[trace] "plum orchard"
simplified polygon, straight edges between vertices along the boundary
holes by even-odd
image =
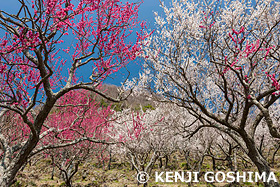
[[[100,144],[110,144],[109,135],[112,127],[110,119],[113,112],[109,107],[101,108],[99,103],[93,99],[89,92],[84,92],[80,91],[72,91],[68,93],[63,97],[58,100],[54,112],[50,114],[44,124],[39,144],[37,146],[33,151],[30,156],[32,156],[42,151],[44,154],[52,159],[52,164],[61,171],[63,180],[67,186],[71,186],[73,177],[78,171],[80,164],[93,155],[99,150]]]
[[[156,15],[156,31],[143,44],[143,57],[146,61],[145,68],[142,78],[142,85],[147,86],[153,93],[162,94],[162,100],[175,103],[185,108],[202,123],[194,133],[203,128],[214,128],[227,134],[235,140],[261,172],[270,173],[270,166],[257,147],[256,137],[259,128],[265,127],[268,133],[265,135],[280,139],[279,120],[279,106],[280,88],[279,84],[280,58],[280,41],[279,37],[280,31],[280,1],[264,0],[255,2],[238,0],[212,1],[181,1],[173,0],[171,6],[162,5],[164,12],[163,16]],[[265,186],[279,186],[279,183],[265,183]]]
[[[157,161],[162,162],[162,158],[166,158],[176,151],[177,147],[177,142],[180,137],[176,134],[176,130],[169,125],[172,124],[178,124],[179,118],[176,119],[174,113],[179,112],[176,110],[171,110],[172,112],[167,111],[172,107],[168,105],[161,104],[153,110],[147,110],[144,114],[143,110],[136,112],[130,109],[126,109],[121,112],[116,112],[114,115],[115,120],[112,123],[113,129],[111,134],[111,138],[121,142],[124,148],[123,153],[127,158],[133,168],[139,173],[144,171],[150,175],[152,174],[152,170],[154,167]],[[121,148],[117,147],[112,148],[120,152]],[[145,186],[149,185],[146,182],[144,185]],[[166,163],[167,166],[167,160]]]
[[[123,67],[130,61],[135,59],[136,53],[140,50],[139,42],[145,38],[144,34],[137,33],[136,43],[126,42],[126,38],[131,34],[135,26],[139,23],[143,28],[145,24],[137,22],[137,17],[139,4],[123,3],[118,0],[81,0],[74,4],[69,0],[18,0],[19,6],[15,15],[0,9],[0,27],[1,31],[0,44],[0,97],[1,117],[7,112],[14,112],[19,116],[18,121],[24,123],[25,139],[21,139],[14,144],[10,144],[10,139],[0,132],[0,142],[2,153],[0,171],[0,186],[7,186],[11,185],[17,172],[27,160],[39,141],[44,123],[57,100],[72,90],[82,89],[94,92],[113,101],[118,101],[123,98],[112,98],[101,92],[99,88],[102,82],[111,74]],[[79,72],[83,66],[92,69],[92,74],[87,77],[79,77]],[[60,44],[69,40],[73,42],[68,46]],[[9,161],[5,156],[9,151]],[[69,72],[62,76],[63,71],[67,72],[67,68]]]
[[[54,166],[60,170],[62,174],[62,178],[68,186],[71,186],[71,181],[73,177],[77,172],[80,164],[89,157],[95,154],[95,150],[99,150],[100,144],[110,145],[109,135],[111,127],[110,120],[113,112],[109,107],[101,108],[99,103],[95,101],[89,91],[79,90],[75,90],[67,93],[56,102],[55,106],[45,121],[42,128],[40,136],[40,140],[37,145],[28,157],[29,158],[42,152],[44,156],[51,158],[53,166]],[[19,148],[29,137],[30,131],[22,121],[21,116],[14,112],[8,111],[3,117],[3,122],[1,128],[2,133],[9,142],[9,148],[5,146],[4,151],[1,151],[1,158],[5,163],[9,163],[12,159],[11,154]],[[54,169],[52,174],[54,176]]]

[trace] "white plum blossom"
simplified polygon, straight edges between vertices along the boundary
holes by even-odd
[[[162,101],[175,103],[185,108],[206,126],[210,126],[228,135],[240,145],[244,151],[261,172],[271,172],[267,161],[257,147],[260,129],[266,132],[266,137],[280,138],[280,126],[277,114],[279,110],[280,70],[280,2],[271,0],[254,1],[236,0],[217,1],[173,0],[170,5],[161,4],[164,11],[163,15],[156,14],[156,28],[153,34],[144,41],[142,47],[143,51],[140,55],[145,61],[143,76],[148,72],[149,79],[142,79],[140,84],[152,92],[159,95]],[[279,183],[265,183],[265,186],[279,186]],[[262,124],[265,128],[259,128]]]

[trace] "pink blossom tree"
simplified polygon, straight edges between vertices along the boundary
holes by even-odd
[[[0,99],[1,115],[7,112],[15,112],[23,123],[27,138],[19,143],[16,149],[10,147],[10,162],[2,162],[0,169],[0,186],[8,186],[12,184],[18,171],[27,160],[39,141],[44,123],[54,106],[57,100],[72,90],[83,89],[94,92],[112,101],[119,101],[124,97],[113,98],[108,96],[99,89],[103,81],[110,75],[126,65],[129,61],[134,60],[139,49],[139,42],[146,37],[143,33],[137,33],[137,38],[135,43],[125,41],[132,32],[135,26],[139,24],[144,28],[144,23],[137,22],[137,16],[139,4],[129,3],[123,3],[118,0],[81,0],[76,3],[70,0],[18,0],[20,5],[15,15],[0,9],[0,29],[3,34],[0,38]],[[4,148],[9,148],[9,140],[1,133],[0,143]],[[93,69],[88,76],[81,72],[85,69]]]
[[[219,130],[229,135],[244,151],[256,166],[260,173],[265,172],[267,176],[271,171],[268,163],[261,153],[256,138],[258,134],[257,128],[262,125],[266,127],[270,136],[276,139],[280,138],[279,122],[275,116],[279,113],[280,99],[279,89],[280,55],[279,46],[280,18],[280,3],[271,0],[253,1],[230,0],[226,1],[180,1],[174,0],[169,7],[161,3],[164,10],[164,16],[155,15],[157,27],[154,33],[142,44],[145,52],[142,56],[146,62],[142,80],[147,81],[140,84],[147,86],[154,93],[160,94],[165,102],[172,102],[187,109],[190,113],[202,122],[196,132],[205,127],[211,127]],[[265,182],[265,186],[280,186],[275,181]]]
[[[71,186],[73,176],[77,173],[79,164],[96,154],[94,150],[101,144],[112,144],[109,139],[110,129],[112,128],[111,119],[113,112],[110,108],[110,106],[101,108],[100,103],[95,100],[89,91],[75,90],[67,93],[56,102],[55,106],[44,123],[42,129],[39,142],[29,156],[29,159],[34,156],[40,153],[52,159],[52,164],[58,168],[61,172],[64,180],[67,186]],[[5,121],[1,125],[2,133],[9,142],[9,147],[3,147],[0,158],[5,164],[11,162],[12,160],[10,153],[28,139],[29,133],[21,119],[20,115],[13,112],[11,112],[2,117]]]
[[[71,91],[57,101],[55,107],[44,123],[39,143],[30,155],[30,157],[41,152],[47,156],[52,158],[52,164],[61,171],[63,180],[64,180],[67,186],[71,186],[73,177],[77,172],[80,164],[94,155],[99,154],[97,150],[102,151],[99,144],[104,144],[108,145],[112,143],[109,138],[110,132],[113,127],[112,126],[111,118],[113,111],[108,107],[100,107],[100,104],[92,98],[90,92]]]

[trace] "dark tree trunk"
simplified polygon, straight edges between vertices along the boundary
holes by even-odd
[[[163,164],[162,158],[159,158],[159,168],[162,168]]]
[[[216,171],[216,161],[214,157],[212,157],[212,158],[213,171]]]
[[[268,176],[271,171],[269,166],[266,160],[263,159],[260,155],[261,154],[253,155],[255,154],[250,155],[249,153],[250,160],[251,159],[257,167],[260,174],[265,172],[267,176]],[[264,182],[265,187],[280,187],[279,183],[277,182],[272,181],[268,182]]]
[[[228,163],[228,167],[229,167],[231,171],[234,171],[234,168],[232,160],[230,156],[227,156],[226,159]]]
[[[254,140],[250,138],[246,133],[247,132],[243,131],[240,133],[242,137],[246,144],[246,146],[248,150],[248,155],[249,157],[256,166],[258,169],[258,171],[260,174],[265,172],[267,177],[270,173],[271,172],[270,167],[267,161],[264,159],[259,150],[256,146]],[[267,187],[280,187],[279,183],[277,182],[271,181],[269,182],[264,182],[264,186]]]
[[[15,177],[17,173],[24,164],[28,159],[29,154],[30,154],[37,144],[39,139],[38,137],[31,136],[27,143],[26,143],[24,147],[18,154],[16,158],[12,161],[8,167],[1,176],[0,182],[0,186],[3,187],[8,187],[12,185],[15,181]]]
[[[71,182],[70,180],[66,180],[65,183],[67,187],[72,187]]]
[[[53,107],[56,101],[54,98],[47,98],[45,105],[44,105],[39,113],[35,119],[34,123],[32,124],[35,130],[36,131],[32,133],[34,134],[30,134],[29,138],[25,144],[19,152],[13,159],[9,165],[0,176],[0,186],[2,187],[6,187],[10,186],[15,182],[15,178],[17,173],[20,169],[28,160],[28,158],[39,141],[39,135],[41,131],[42,126],[49,113]]]
[[[271,163],[272,167],[275,163],[275,157],[280,148],[280,144],[279,144],[274,152],[272,158]]]
[[[131,164],[131,170],[133,171],[135,169],[132,163]]]
[[[165,170],[168,166],[169,159],[167,155],[165,157],[165,163],[164,168]]]

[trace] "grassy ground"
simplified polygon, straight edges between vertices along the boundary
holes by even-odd
[[[99,167],[97,163],[92,161],[92,162],[85,163],[79,166],[79,170],[77,174],[73,177],[73,187],[132,187],[137,186],[136,176],[136,172],[131,170],[129,164],[122,164],[115,162],[112,163],[112,170],[105,170]],[[33,186],[44,187],[56,187],[65,186],[65,183],[59,177],[59,171],[55,169],[55,174],[53,179],[51,179],[52,167],[50,164],[50,160],[41,159],[35,163],[28,164],[23,171],[20,171],[17,177],[17,181],[12,187],[29,187]],[[161,172],[162,170],[155,168],[152,172],[152,176],[150,177],[149,184],[150,187],[174,187],[193,186],[206,187],[225,186],[223,187],[232,186],[253,186],[251,187],[259,186],[263,186],[262,184],[252,183],[244,183],[237,185],[231,185],[226,183],[222,183],[206,184],[201,178],[201,182],[197,183],[188,184],[188,183],[156,183],[154,177],[155,171]],[[176,162],[171,162],[166,170],[167,171],[176,171],[185,170],[185,164],[183,159]],[[210,164],[206,161],[203,166],[202,170],[207,171],[211,171]],[[280,179],[280,169],[273,169],[278,179]],[[245,169],[244,167],[243,171],[255,171],[255,168]],[[223,168],[221,164],[219,168]]]

